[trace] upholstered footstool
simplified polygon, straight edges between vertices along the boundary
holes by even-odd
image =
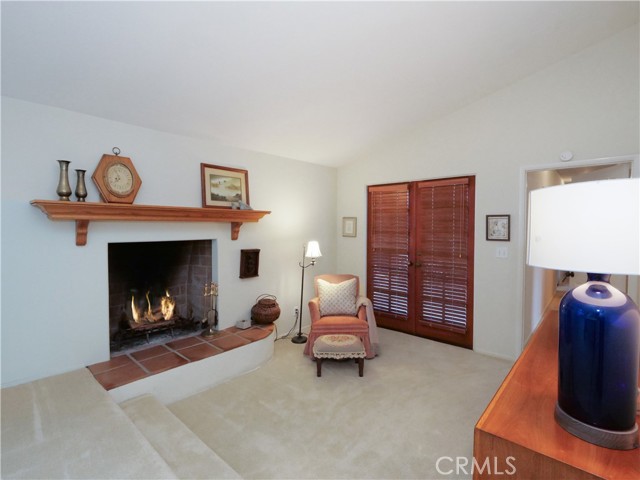
[[[317,377],[321,377],[321,367],[323,359],[335,359],[339,360],[346,359],[355,359],[359,367],[359,376],[363,377],[365,350],[363,343],[359,338],[353,335],[339,334],[333,334],[329,335],[323,335],[317,338],[313,346],[313,356],[317,365]]]

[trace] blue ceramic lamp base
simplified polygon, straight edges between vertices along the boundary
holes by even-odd
[[[566,430],[576,436],[591,443],[613,449],[627,450],[637,448],[639,443],[636,416],[638,393],[638,372],[640,356],[640,311],[630,298],[609,284],[609,275],[588,274],[588,282],[567,293],[561,301],[559,314],[558,387],[558,400],[555,412],[556,421]]]

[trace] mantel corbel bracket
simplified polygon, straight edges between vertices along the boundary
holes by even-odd
[[[240,229],[243,223],[241,222],[231,222],[231,240],[236,240],[240,237],[239,236]]]
[[[85,246],[87,243],[88,228],[89,224],[89,220],[76,220],[76,246]]]

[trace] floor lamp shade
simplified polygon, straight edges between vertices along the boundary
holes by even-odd
[[[306,250],[305,257],[315,259],[321,257],[322,255],[320,250],[318,241],[309,241],[307,245]]]
[[[610,274],[640,275],[640,179],[620,179],[555,186],[531,191],[529,201],[528,265],[565,271],[587,272],[588,281],[565,294],[559,307],[558,398],[555,414],[557,422],[570,433],[592,443],[614,449],[630,449],[638,447],[638,429],[636,417],[640,355],[640,311],[630,298],[609,284]]]

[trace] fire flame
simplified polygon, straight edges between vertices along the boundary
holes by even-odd
[[[149,318],[153,318],[153,315],[151,307],[151,302],[149,296],[150,291],[147,291],[145,296],[146,296],[147,303],[148,309],[147,307],[147,312],[146,316]]]
[[[132,314],[133,318],[136,323],[141,323],[140,313],[135,303],[134,295],[132,295],[131,304]]]
[[[166,289],[166,296],[161,297],[161,311],[164,319],[169,321],[172,317],[174,312],[175,302]]]
[[[145,296],[147,304],[147,308],[143,315],[141,311],[137,306],[135,296],[132,294],[131,305],[132,315],[134,322],[138,324],[151,323],[161,320],[169,320],[174,316],[176,303],[167,290],[165,290],[165,296],[162,296],[160,302],[160,307],[153,308],[151,302],[149,290],[146,292]]]

